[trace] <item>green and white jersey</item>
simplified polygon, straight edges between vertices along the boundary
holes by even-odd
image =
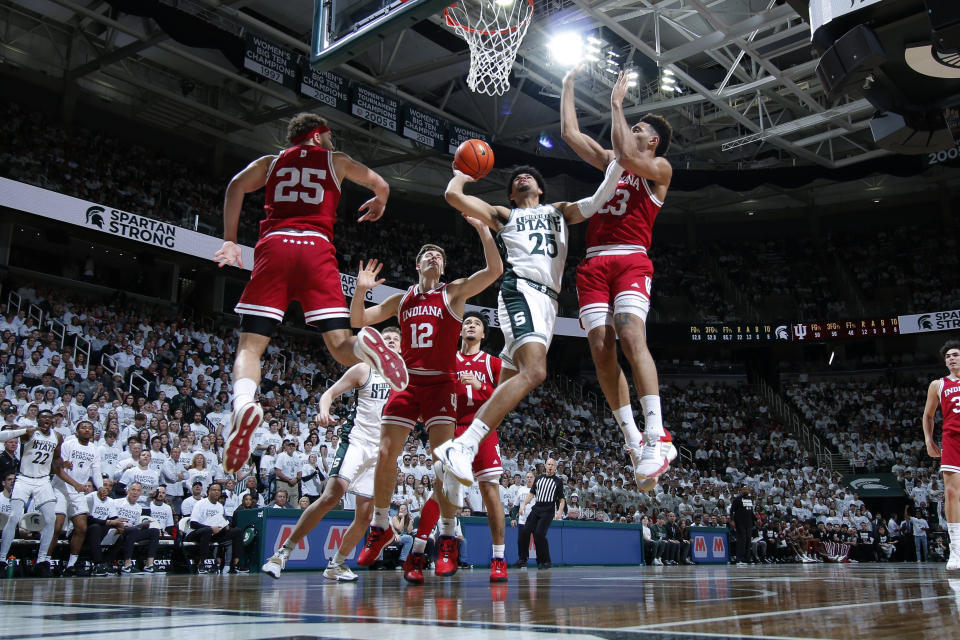
[[[568,249],[569,234],[567,224],[562,213],[551,205],[543,204],[535,207],[511,209],[509,218],[500,231],[498,235],[506,250],[507,269],[520,277],[548,287],[555,292],[559,292]]]
[[[344,442],[369,443],[379,445],[381,428],[381,414],[389,395],[390,386],[382,376],[371,368],[368,378],[362,386],[357,389],[356,404],[341,430],[341,437]]]

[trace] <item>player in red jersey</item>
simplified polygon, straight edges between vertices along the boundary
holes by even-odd
[[[627,124],[622,105],[628,83],[626,74],[621,73],[611,95],[613,149],[606,149],[579,129],[574,100],[575,68],[564,77],[561,101],[561,124],[563,138],[584,161],[602,171],[623,171],[615,194],[588,222],[586,256],[577,269],[577,286],[580,308],[580,321],[586,333],[601,388],[626,440],[638,486],[642,491],[651,489],[676,455],[676,451],[663,427],[657,369],[646,342],[645,323],[649,309],[653,266],[647,254],[650,248],[654,221],[666,197],[672,175],[672,166],[663,156],[669,148],[672,132],[670,125],[660,116],[647,114],[631,127]],[[631,368],[645,421],[645,431],[642,439],[634,419],[628,383],[617,359],[617,337]]]
[[[233,370],[233,415],[226,438],[223,466],[226,472],[237,472],[250,457],[252,433],[263,420],[263,412],[255,397],[261,377],[261,357],[292,300],[300,301],[307,323],[318,327],[332,356],[345,367],[364,361],[378,371],[394,389],[404,389],[408,376],[401,358],[389,349],[378,331],[367,326],[355,337],[350,329],[349,314],[341,284],[332,236],[343,178],[372,190],[375,196],[361,205],[359,222],[377,220],[383,216],[390,188],[380,175],[343,153],[333,151],[332,135],[323,118],[311,113],[299,113],[289,122],[287,137],[291,146],[277,154],[260,157],[232,178],[227,188],[224,203],[224,243],[214,256],[219,266],[232,265],[243,268],[240,246],[235,242],[244,194],[266,187],[265,202],[266,218],[260,222],[260,238],[256,244],[251,278],[234,310],[242,316],[241,333]]]
[[[946,568],[951,571],[960,570],[960,340],[948,340],[939,351],[949,372],[947,376],[932,381],[929,386],[922,421],[927,452],[932,457],[941,459],[941,470],[944,480],[944,513],[947,524],[950,541],[949,559]],[[937,408],[942,412],[942,446],[938,446],[933,438],[934,418]]]
[[[394,536],[389,521],[389,508],[396,477],[397,459],[407,438],[418,420],[422,420],[427,428],[431,449],[453,437],[456,423],[457,346],[465,301],[493,284],[503,271],[503,265],[491,232],[482,222],[466,218],[480,235],[486,262],[485,268],[469,276],[446,284],[439,282],[447,266],[445,251],[430,243],[421,248],[415,261],[420,280],[403,294],[394,294],[380,304],[364,309],[365,293],[385,281],[377,278],[383,265],[372,259],[361,268],[351,306],[351,324],[356,327],[379,323],[396,316],[402,331],[401,352],[410,375],[410,384],[405,390],[392,393],[383,412],[380,449],[375,478],[373,522],[366,543],[358,558],[358,565],[369,566],[375,562],[382,549]],[[451,575],[457,571],[456,506],[448,497],[458,495],[459,484],[452,478],[445,490],[443,473],[438,470],[434,492],[422,509],[413,549],[404,564],[404,577],[410,583],[422,583],[426,559],[424,552],[427,539],[439,519],[440,529],[436,575]]]
[[[465,312],[461,333],[461,348],[457,355],[457,371],[459,380],[457,386],[457,423],[455,433],[458,437],[467,431],[480,407],[490,398],[500,378],[502,359],[480,350],[481,344],[485,337],[486,324],[483,317],[478,311]],[[486,508],[492,541],[491,582],[507,582],[507,568],[505,560],[505,516],[500,498],[499,479],[503,471],[498,438],[495,430],[481,441],[473,463],[474,477],[478,483],[483,502]]]

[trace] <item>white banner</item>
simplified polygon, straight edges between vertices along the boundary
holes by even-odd
[[[809,21],[811,28],[811,35],[822,26],[841,16],[883,1],[884,0],[810,0],[809,7]]]
[[[156,247],[211,260],[222,244],[221,239],[150,218],[116,209],[31,185],[0,177],[0,205],[61,222],[125,238]],[[577,318],[557,318],[555,335],[585,337]],[[393,294],[405,290],[382,285],[367,294],[366,301],[374,303],[381,302]],[[480,311],[491,327],[499,328],[496,309],[467,304],[465,309]],[[341,273],[341,284],[345,295],[352,299],[356,283],[356,275]],[[255,252],[252,247],[241,245],[243,265],[246,270],[252,270]]]
[[[960,310],[946,310],[919,314],[899,316],[899,329],[901,334],[922,333],[955,330],[960,330]]]

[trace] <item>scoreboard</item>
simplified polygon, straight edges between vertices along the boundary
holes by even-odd
[[[690,325],[688,333],[690,342],[733,343],[750,344],[797,341],[823,341],[890,336],[900,335],[898,316],[850,320],[833,320],[787,324],[763,323],[718,323]]]
[[[899,335],[899,321],[897,316],[877,318],[854,320],[841,320],[794,324],[791,331],[793,339],[799,341],[816,341],[876,337]]]
[[[789,325],[757,324],[723,324],[711,324],[691,325],[689,330],[690,340],[694,342],[757,343],[790,340]]]

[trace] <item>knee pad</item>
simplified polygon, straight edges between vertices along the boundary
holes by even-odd
[[[599,303],[586,306],[580,309],[579,318],[581,326],[587,333],[596,328],[605,325],[613,326],[613,313],[609,305]]]
[[[645,323],[650,307],[650,301],[648,297],[638,292],[630,291],[625,291],[620,293],[615,297],[613,314],[630,314],[638,317]]]

